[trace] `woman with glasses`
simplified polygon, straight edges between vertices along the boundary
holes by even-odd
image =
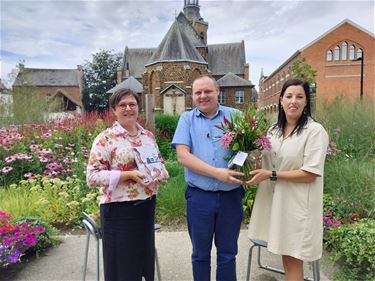
[[[109,100],[109,106],[117,119],[111,127],[106,129],[97,136],[93,143],[87,168],[87,182],[90,187],[98,187],[101,193],[100,206],[100,214],[103,249],[104,270],[105,280],[110,281],[120,280],[125,281],[141,281],[143,276],[147,281],[154,280],[154,262],[155,238],[154,234],[155,198],[160,182],[168,178],[168,174],[158,148],[153,134],[143,128],[137,123],[140,107],[140,99],[138,95],[127,89],[121,89],[113,94]],[[146,159],[153,159],[151,163]]]

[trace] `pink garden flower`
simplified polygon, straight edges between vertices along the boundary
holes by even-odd
[[[6,166],[2,168],[1,171],[3,174],[6,174],[13,170],[13,168],[9,166]]]

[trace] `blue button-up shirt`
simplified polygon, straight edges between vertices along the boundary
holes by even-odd
[[[188,112],[184,112],[181,116],[172,141],[172,147],[175,148],[177,144],[182,144],[190,147],[190,152],[201,160],[212,166],[220,168],[227,168],[228,162],[224,158],[233,154],[231,150],[225,149],[220,141],[220,137],[223,135],[223,131],[216,127],[214,127],[224,121],[224,115],[229,121],[233,113],[240,112],[236,109],[219,105],[217,113],[210,119],[208,118],[196,108]],[[226,191],[239,187],[239,184],[230,184],[219,181],[215,178],[206,176],[196,173],[185,167],[185,181],[191,186],[198,187],[204,190],[211,191],[221,190]]]

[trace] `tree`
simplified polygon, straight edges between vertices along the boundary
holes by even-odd
[[[82,101],[86,111],[92,111],[97,110],[102,111],[108,108],[108,102],[109,96],[106,92],[116,85],[117,77],[117,69],[120,65],[121,59],[121,53],[113,53],[113,50],[100,50],[100,51],[92,55],[92,62],[86,61],[86,62],[83,68],[83,86]]]
[[[316,73],[317,71],[313,69],[311,65],[305,62],[305,58],[301,58],[303,59],[297,59],[292,65],[292,77],[305,80],[309,83],[310,87],[311,99],[311,109],[314,113],[316,106],[316,86],[317,86],[315,81]]]
[[[297,59],[292,65],[292,74],[294,78],[302,79],[307,81],[310,84],[315,83],[316,72],[318,72],[312,68],[312,66],[305,62],[305,58],[301,58],[303,59]]]

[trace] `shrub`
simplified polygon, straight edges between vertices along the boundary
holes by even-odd
[[[163,114],[157,114],[155,117],[155,123],[157,131],[157,138],[160,138],[166,140],[172,140],[175,131],[179,120],[179,116],[175,116]]]
[[[375,220],[369,219],[363,219],[357,223],[345,225],[336,228],[332,228],[325,237],[327,238],[326,247],[332,250],[331,257],[334,261],[338,261],[344,264],[342,267],[342,274],[337,275],[340,280],[375,280]]]
[[[48,223],[57,226],[70,226],[78,224],[81,220],[83,211],[96,215],[98,212],[98,201],[99,191],[96,189],[89,189],[84,181],[76,178],[68,178],[64,180],[38,176],[34,179],[22,180],[18,185],[14,184],[5,189],[0,189],[0,209],[5,210],[10,213],[15,217],[36,216],[41,218]],[[13,196],[19,194],[15,197]]]

